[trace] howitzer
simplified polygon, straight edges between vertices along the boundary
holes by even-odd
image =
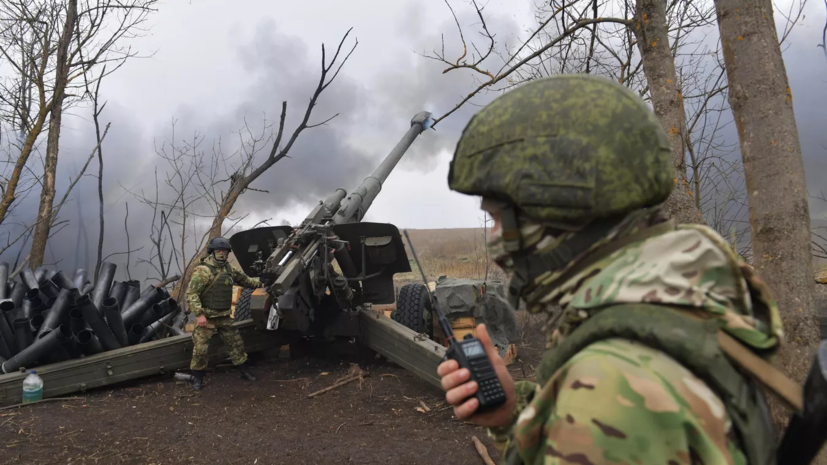
[[[398,229],[390,224],[361,222],[380,190],[384,182],[415,139],[432,124],[429,112],[421,112],[412,118],[409,130],[373,173],[348,195],[345,190],[339,188],[326,199],[318,203],[297,228],[286,226],[257,228],[237,233],[230,238],[234,254],[245,273],[258,277],[265,283],[270,302],[258,302],[251,306],[251,316],[258,329],[275,329],[319,336],[355,337],[359,335],[358,309],[364,304],[385,304],[394,302],[393,274],[412,271]]]

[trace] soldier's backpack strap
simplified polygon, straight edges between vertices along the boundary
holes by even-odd
[[[537,373],[537,381],[542,385],[570,359],[579,352],[595,342],[613,338],[633,340],[669,355],[705,382],[721,398],[738,433],[744,454],[751,465],[776,465],[775,439],[767,406],[758,385],[734,366],[730,360],[748,360],[747,364],[756,364],[755,360],[738,353],[729,342],[724,342],[728,349],[721,347],[720,324],[717,320],[709,319],[690,318],[665,306],[641,303],[613,305],[598,311],[583,322],[578,328],[545,354]],[[736,353],[737,358],[729,356],[728,352]]]
[[[717,336],[719,347],[724,353],[757,381],[766,387],[785,403],[787,407],[796,412],[801,412],[803,408],[803,387],[789,378],[777,368],[751,351],[742,344],[721,329],[717,329]],[[699,313],[677,307],[669,307],[673,310],[678,312],[687,317],[700,321],[705,319]]]

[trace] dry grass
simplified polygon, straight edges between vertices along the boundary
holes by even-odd
[[[488,259],[485,243],[485,234],[481,228],[473,229],[461,229],[408,230],[428,280],[435,281],[440,275],[457,278],[484,279],[488,267],[488,280],[498,280],[507,283],[507,275],[493,262]],[[532,315],[525,311],[516,312],[518,336],[517,343],[520,349],[531,349],[540,353],[544,350],[545,338],[542,328],[546,321],[547,315]],[[394,279],[397,289],[406,284],[423,282],[408,244],[403,235],[406,248],[411,264],[412,272],[395,275]],[[530,364],[525,367],[529,373],[533,370]],[[524,310],[522,304],[520,310]]]
[[[461,229],[409,230],[409,234],[428,280],[433,282],[441,275],[458,278],[485,279],[487,267],[489,280],[493,279],[506,280],[505,273],[493,262],[488,259],[485,242],[485,232],[481,228],[475,229]],[[403,240],[410,260],[412,272],[395,275],[394,280],[397,286],[421,281],[421,277],[414,261],[409,246],[403,235]]]

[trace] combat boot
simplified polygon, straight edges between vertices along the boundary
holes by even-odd
[[[193,370],[194,379],[192,384],[192,388],[196,391],[200,391],[202,389],[202,385],[204,376],[204,370]]]
[[[241,378],[250,381],[256,381],[256,377],[248,370],[249,366],[247,362],[246,362],[242,364],[237,366],[237,367],[241,373]]]

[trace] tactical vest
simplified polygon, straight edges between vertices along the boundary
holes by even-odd
[[[765,399],[757,384],[733,363],[732,359],[725,354],[720,343],[720,324],[717,320],[693,318],[683,313],[692,310],[653,304],[635,303],[613,305],[597,311],[555,347],[547,351],[537,372],[537,382],[542,386],[576,354],[595,342],[613,338],[620,338],[636,341],[667,354],[704,381],[723,401],[737,434],[739,445],[750,465],[776,465],[776,443]],[[513,464],[523,463],[512,440],[505,454],[506,463]]]
[[[230,271],[230,263],[225,263],[224,267],[218,268],[206,263],[202,263],[201,266],[206,266],[211,272],[213,276],[213,280],[200,295],[201,304],[203,308],[212,310],[218,312],[230,310],[232,305],[233,280]]]

